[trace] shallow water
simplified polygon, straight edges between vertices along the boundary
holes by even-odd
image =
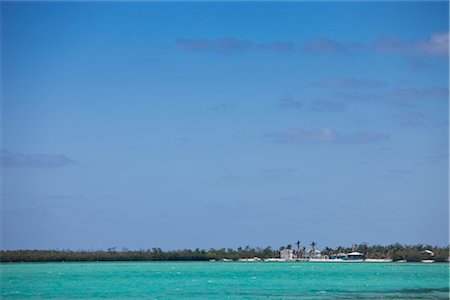
[[[239,262],[117,262],[67,263],[8,263],[0,264],[1,276],[1,299],[106,299],[134,299],[138,298],[153,299],[323,299],[449,299],[449,264],[377,263],[351,263],[297,262],[289,263]]]

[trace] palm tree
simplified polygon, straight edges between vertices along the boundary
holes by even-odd
[[[311,242],[310,247],[311,245],[312,252],[316,252],[315,251],[316,242],[312,241],[314,242]]]
[[[300,250],[300,241],[297,241],[296,244],[297,246],[296,257],[299,258],[301,257]]]

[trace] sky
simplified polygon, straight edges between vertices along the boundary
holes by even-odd
[[[245,245],[276,248],[299,240],[304,246],[315,240],[318,248],[364,243],[385,245],[390,243],[448,245],[448,193],[449,3],[444,1],[422,2],[170,2],[1,2],[1,132],[1,213],[1,249],[106,249],[112,247],[135,249],[233,248]]]

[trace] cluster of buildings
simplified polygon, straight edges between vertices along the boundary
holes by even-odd
[[[322,255],[319,250],[313,248],[308,251],[302,252],[296,252],[289,248],[280,250],[280,259],[283,260],[301,261],[305,260],[309,261],[316,260],[323,260],[346,261],[364,261],[364,254],[359,252],[355,251],[348,253],[341,253],[330,255]]]
[[[327,255],[322,255],[321,251],[315,249],[316,243],[312,242],[309,251],[304,248],[300,249],[300,243],[297,241],[297,251],[293,250],[291,245],[281,249],[279,258],[268,258],[262,259],[258,257],[237,259],[238,261],[245,262],[283,262],[296,261],[329,262],[391,262],[394,260],[385,258],[384,259],[374,258],[365,258],[364,254],[356,251],[356,247],[353,247],[352,252],[346,253],[339,253]],[[426,254],[431,258],[435,255],[431,250],[425,250],[420,253]],[[435,262],[431,259],[426,259],[421,262]],[[225,258],[221,261],[232,261],[234,260]],[[406,260],[401,260],[397,262],[406,262]],[[214,259],[209,261],[215,261]]]
[[[280,258],[274,258],[262,259],[257,257],[246,259],[239,259],[239,261],[255,262],[256,261],[277,262],[296,261],[337,262],[392,262],[392,259],[371,259],[365,258],[364,254],[359,252],[353,247],[352,252],[346,253],[339,253],[328,255],[322,255],[321,251],[314,248],[315,243],[312,243],[310,251],[303,248],[302,250],[298,246],[299,250],[295,251],[289,246],[286,248],[280,250]],[[431,250],[424,250],[421,254],[426,254],[433,258],[434,254]],[[425,259],[427,260],[422,260],[422,262],[433,262],[433,259]],[[406,260],[402,260],[398,262],[406,262]],[[223,260],[226,261],[231,261],[229,260]]]

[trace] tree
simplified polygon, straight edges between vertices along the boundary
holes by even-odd
[[[312,252],[315,252],[315,246],[317,245],[316,242],[312,241],[314,242],[310,242],[312,243],[310,244]]]

